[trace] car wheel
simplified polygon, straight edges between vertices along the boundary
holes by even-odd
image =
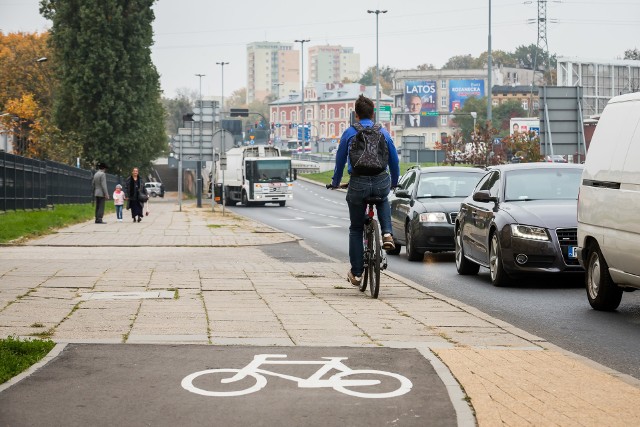
[[[156,196],[157,198],[157,194],[154,192],[152,192],[151,195],[151,197],[155,198]]]
[[[420,253],[415,249],[413,240],[412,239],[412,234],[410,230],[409,224],[408,223],[405,231],[406,251],[409,261],[420,261],[424,258],[424,254]]]
[[[497,231],[493,233],[491,238],[489,264],[491,281],[494,286],[498,287],[505,286],[508,279],[508,275],[504,269],[500,246]]]
[[[585,279],[587,294],[590,305],[593,309],[605,311],[613,311],[618,307],[621,301],[623,291],[613,281],[609,273],[607,264],[598,245],[596,243],[589,254]]]
[[[242,194],[242,202],[241,202],[244,207],[248,207],[251,206],[251,202],[248,201],[248,197],[246,193],[246,192],[243,191]]]
[[[464,251],[462,243],[462,238],[461,231],[462,227],[458,227],[456,231],[455,240],[455,257],[456,267],[458,274],[463,275],[476,275],[479,271],[480,265],[469,260],[465,256]]]

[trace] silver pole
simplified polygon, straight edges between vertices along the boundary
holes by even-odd
[[[197,206],[198,208],[202,207],[202,154],[202,144],[203,122],[203,114],[204,110],[203,108],[202,101],[201,80],[204,74],[194,74],[199,77],[199,97],[200,115],[199,126],[200,130],[199,141],[199,158],[197,162],[197,169],[196,174],[197,180],[196,182],[197,186],[196,190],[197,196]]]
[[[376,107],[375,120],[376,122],[380,122],[379,117],[380,117],[379,93],[380,95],[379,82],[380,82],[379,75],[379,56],[378,39],[379,35],[378,26],[378,18],[380,13],[387,13],[387,10],[368,10],[367,13],[375,13],[376,17],[376,100],[375,109]]]
[[[180,213],[182,210],[182,177],[183,171],[182,173],[183,167],[183,150],[182,135],[179,135],[179,143],[180,149],[178,170],[178,190],[179,208]]]
[[[304,132],[305,116],[304,93],[304,43],[311,41],[308,39],[303,39],[299,40],[295,40],[295,42],[301,43],[301,101],[302,109],[301,113],[302,133],[302,146],[304,151]]]
[[[488,88],[487,103],[487,120],[489,123],[492,119],[492,68],[491,37],[491,0],[489,0],[489,17],[488,24],[489,28],[488,33],[488,79],[487,84]]]

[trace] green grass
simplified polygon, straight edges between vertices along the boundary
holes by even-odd
[[[325,184],[331,183],[331,179],[333,175],[333,170],[319,173],[304,174],[300,174],[300,176],[305,178]],[[400,177],[411,167],[415,165],[415,163],[400,163]],[[348,180],[348,176],[346,166],[343,173],[343,182],[346,182]],[[431,162],[429,163],[420,163],[421,167],[435,166],[435,163]]]
[[[30,238],[53,233],[57,229],[94,218],[95,207],[90,204],[78,204],[74,205],[56,205],[53,210],[26,211],[9,211],[0,215],[0,243],[5,243],[14,240],[24,238]],[[113,209],[112,205],[107,204],[106,210]]]
[[[27,369],[48,354],[55,345],[55,343],[49,340],[28,340],[20,341],[20,339],[12,337],[4,339],[0,339],[0,383],[3,383]]]

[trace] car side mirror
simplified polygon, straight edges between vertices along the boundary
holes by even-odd
[[[487,190],[480,190],[473,194],[473,200],[477,202],[486,203],[492,202],[497,203],[497,199],[496,197],[492,197],[489,191]]]
[[[401,198],[405,198],[409,199],[410,197],[408,190],[404,189],[397,189],[394,194],[395,194],[396,197]]]

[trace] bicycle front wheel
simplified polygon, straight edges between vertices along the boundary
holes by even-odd
[[[377,221],[372,219],[370,223],[367,227],[368,241],[369,249],[366,251],[369,255],[368,265],[367,267],[369,279],[369,290],[372,298],[378,298],[380,283],[380,266],[382,257],[381,248],[381,238]]]
[[[246,378],[250,377],[255,381],[248,380],[248,383],[243,380],[239,381],[238,384],[231,383],[224,381],[225,377],[227,380],[240,371],[239,369],[211,369],[197,372],[187,376],[182,380],[181,385],[184,389],[193,393],[205,396],[228,397],[249,394],[260,390],[266,386],[268,380],[263,376],[254,372],[249,372]],[[201,386],[194,385],[194,381],[201,377],[207,377],[202,383],[203,386],[216,388],[219,390],[212,390],[206,389]],[[223,384],[231,384],[226,386]]]

